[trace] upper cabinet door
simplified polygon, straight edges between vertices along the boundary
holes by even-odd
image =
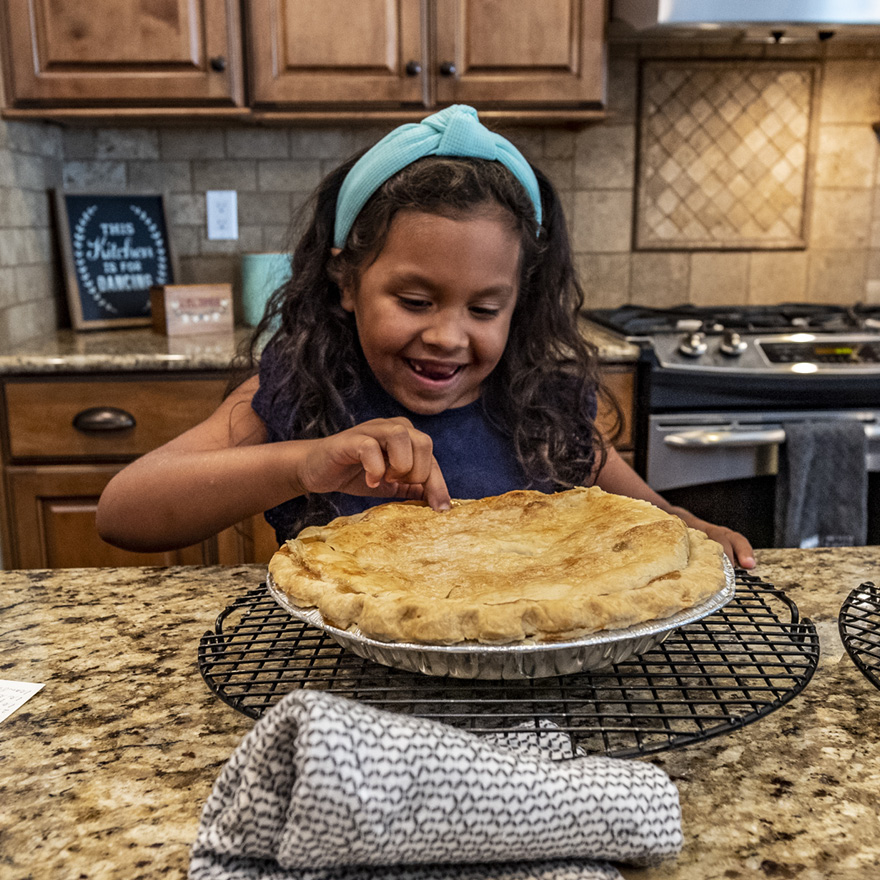
[[[424,103],[426,92],[426,41],[422,18],[427,4],[418,0],[254,0],[246,4],[249,45],[252,103],[255,108],[313,108],[321,105],[377,108]]]
[[[605,0],[437,0],[436,55],[436,98],[439,105],[458,102],[484,106],[602,106],[605,98]]]
[[[96,107],[143,107],[195,105],[221,107],[243,106],[244,101],[238,0],[0,0],[5,16],[5,66],[8,100],[13,106]]]

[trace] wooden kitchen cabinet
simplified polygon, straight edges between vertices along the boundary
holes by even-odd
[[[127,462],[172,438],[211,414],[222,398],[226,380],[212,376],[148,376],[133,374],[124,376],[43,378],[30,376],[6,378],[2,386],[2,447],[4,507],[3,534],[4,568],[49,568],[265,562],[276,548],[274,534],[260,515],[200,544],[168,553],[132,553],[108,545],[96,534],[95,517],[98,499],[105,485]]]
[[[615,446],[621,457],[632,466],[634,462],[634,433],[636,369],[634,364],[624,363],[619,364],[607,363],[602,367],[602,380],[619,407],[621,420],[620,431]],[[600,401],[597,424],[602,432],[613,429],[615,418],[614,411]]]
[[[325,0],[318,4],[307,0],[256,0],[245,6],[248,36],[248,57],[251,70],[251,100],[256,107],[271,108],[303,106],[397,106],[422,103],[423,75],[420,71],[427,52],[422,42],[422,3],[418,0],[390,3],[385,0]]]
[[[134,553],[116,548],[99,539],[95,525],[97,503],[103,488],[121,467],[105,465],[50,465],[27,467],[11,466],[6,475],[14,527],[13,543],[6,546],[6,568],[58,568],[148,565],[203,564],[210,562],[210,547],[200,545],[166,553]]]
[[[438,104],[465,103],[477,106],[598,106],[604,103],[605,6],[602,0],[496,0],[438,0],[434,55],[430,60]]]
[[[0,0],[0,52],[5,82],[5,116],[12,118],[98,119],[200,116],[233,117],[257,122],[371,120],[389,122],[420,119],[432,109],[455,103],[472,103],[487,115],[517,120],[576,121],[600,117],[604,94],[606,0],[321,0],[154,0],[129,4],[116,0]]]
[[[244,104],[244,82],[241,46],[239,0],[153,0],[149,2],[121,2],[117,0],[0,0],[0,24],[6,40],[0,52],[3,58],[7,103],[13,107],[91,108],[124,107],[134,109],[165,107],[241,108]]]
[[[358,107],[364,109],[442,106],[461,102],[502,111],[506,108],[597,107],[604,101],[604,0],[438,0],[399,0],[324,0],[320,5],[307,0],[258,0],[246,6],[254,108]]]

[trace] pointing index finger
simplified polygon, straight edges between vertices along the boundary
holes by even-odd
[[[423,498],[433,510],[447,510],[451,508],[451,497],[444,478],[436,459],[432,456],[433,465],[430,474],[424,484],[423,493]]]

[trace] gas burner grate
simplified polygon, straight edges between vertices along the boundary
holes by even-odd
[[[861,330],[876,330],[880,324],[880,307],[860,304],[850,307],[809,303],[783,303],[778,305],[766,306],[755,305],[704,307],[688,304],[667,308],[625,305],[614,309],[599,309],[585,312],[586,317],[613,330],[632,336],[640,336],[675,332],[687,325],[695,325],[707,332],[719,332],[723,327],[740,331],[781,333],[809,329],[831,333],[850,332]]]
[[[198,649],[199,668],[210,690],[235,709],[255,719],[296,687],[324,690],[387,710],[429,718],[469,730],[539,747],[556,758],[598,753],[618,757],[648,754],[695,743],[756,721],[793,699],[808,683],[818,663],[819,647],[815,628],[809,620],[800,621],[797,608],[781,591],[739,570],[736,597],[717,613],[673,632],[667,640],[646,653],[607,670],[525,681],[497,681],[436,678],[380,666],[342,649],[324,633],[289,616],[270,596],[263,585],[238,599],[218,616],[214,631],[205,632]]]
[[[855,664],[875,687],[880,688],[880,591],[873,582],[865,582],[850,593],[841,607],[838,620],[839,630],[843,644]]]

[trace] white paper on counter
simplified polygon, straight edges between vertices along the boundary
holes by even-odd
[[[41,689],[45,685],[34,683],[13,681],[9,680],[0,680],[0,723],[7,718]]]

